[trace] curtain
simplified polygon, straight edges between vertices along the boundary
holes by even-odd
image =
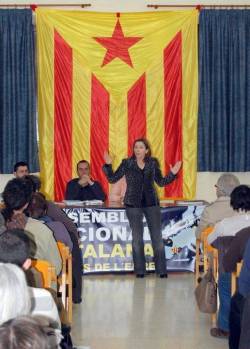
[[[13,164],[18,161],[27,161],[31,171],[38,171],[37,139],[36,124],[36,96],[35,63],[34,30],[32,23],[32,11],[28,9],[20,10],[8,10],[4,9],[0,11],[0,123],[1,127],[0,132],[0,172],[9,173],[13,171]]]
[[[250,171],[250,165],[250,10],[203,10],[200,15],[199,30],[199,110],[198,133],[198,171]]]

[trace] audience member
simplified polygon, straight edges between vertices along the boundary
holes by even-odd
[[[77,170],[78,178],[73,179],[67,183],[65,198],[67,200],[79,200],[83,201],[88,200],[98,200],[105,201],[105,195],[99,182],[92,180],[90,174],[90,167],[89,163],[85,160],[80,160],[77,165]]]
[[[48,217],[49,217],[54,221],[58,221],[62,223],[66,228],[70,236],[71,240],[73,244],[72,253],[72,266],[73,288],[73,302],[76,304],[81,303],[82,299],[82,273],[83,269],[82,260],[82,254],[78,242],[78,233],[76,225],[72,221],[61,208],[51,201],[46,200],[47,211],[46,212]],[[41,186],[41,182],[39,177],[32,175],[27,176],[32,180],[33,184],[33,192],[39,192]],[[39,193],[41,195],[45,198],[42,193]]]
[[[235,236],[237,232],[246,227],[250,227],[250,217],[249,213],[250,209],[250,188],[246,185],[240,185],[233,190],[230,197],[230,203],[232,207],[235,212],[234,216],[223,219],[222,221],[216,224],[214,230],[208,237],[208,243],[211,244],[220,236]]]
[[[239,231],[235,236],[230,244],[230,245],[226,253],[223,258],[223,262],[224,270],[227,272],[232,272],[236,270],[237,263],[241,261],[243,257],[247,243],[250,237],[250,226]]]
[[[215,186],[217,199],[212,203],[205,208],[203,212],[198,226],[195,233],[196,234],[196,238],[200,238],[202,231],[209,226],[213,226],[224,218],[233,216],[236,213],[230,205],[230,195],[234,188],[240,185],[238,178],[235,175],[228,173],[221,175],[218,180]]]
[[[17,162],[14,166],[14,168],[13,173],[16,178],[22,178],[27,175],[29,174],[29,167],[27,163],[22,161],[21,162]]]
[[[250,217],[248,213],[250,210],[250,188],[245,185],[240,185],[233,190],[230,197],[231,198],[230,202],[233,209],[236,213],[234,216],[224,219],[220,222],[215,225],[214,231],[208,237],[208,242],[218,249],[218,240],[222,237],[233,237],[242,229],[250,226]],[[220,338],[228,337],[229,331],[229,318],[231,294],[231,273],[219,270],[218,287],[219,297],[220,301],[220,305],[218,315],[218,327],[212,328],[210,332],[212,336]]]
[[[32,196],[31,200],[27,209],[27,213],[29,214],[29,217],[42,221],[50,229],[51,229],[56,240],[61,242],[65,244],[65,245],[69,247],[70,251],[72,251],[73,244],[71,240],[70,236],[64,224],[58,221],[53,221],[47,214],[47,203],[45,197],[41,194],[37,192],[38,193],[33,193]]]
[[[34,318],[30,316],[21,316],[6,322],[0,326],[0,349],[5,349],[9,348],[14,349],[25,349],[29,348],[36,349],[50,349],[52,348],[49,343],[49,339],[43,326],[39,323],[38,319]]]
[[[249,349],[250,337],[249,321],[250,315],[250,240],[248,240],[245,250],[243,258],[243,264],[241,272],[239,277],[238,284],[238,290],[233,296],[231,300],[231,304],[229,324],[230,328],[229,345],[229,349]]]
[[[30,248],[32,241],[28,237],[23,230],[17,229],[7,230],[0,235],[0,263],[11,263],[16,265],[22,268],[25,272],[28,271],[31,266],[30,252]],[[58,311],[54,300],[49,291],[45,289],[39,288],[34,288],[30,287],[29,291],[31,299],[31,313],[34,314],[46,316],[50,318],[54,321],[60,326],[60,321]]]
[[[33,258],[46,260],[56,267],[57,276],[60,273],[62,265],[61,259],[52,231],[45,225],[39,221],[25,216],[24,212],[28,206],[32,193],[32,187],[28,181],[16,178],[8,182],[4,190],[3,195],[5,206],[5,208],[2,212],[5,218],[7,227],[12,228],[21,228],[25,229],[26,233],[34,243],[35,249],[31,252]]]
[[[6,264],[0,263],[0,300],[1,298],[0,307],[0,324],[1,324],[20,315],[29,315],[31,308],[31,300],[24,273],[21,269],[13,264]]]

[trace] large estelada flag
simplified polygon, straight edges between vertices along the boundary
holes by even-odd
[[[170,165],[179,160],[183,160],[183,166],[177,180],[165,188],[159,190],[160,197],[191,198],[195,195],[197,146],[197,101],[198,97],[197,66],[197,21],[198,15],[197,10],[154,13],[115,14],[41,9],[36,9],[38,49],[39,133],[41,174],[44,192],[51,198],[63,200],[66,182],[76,175],[76,163],[83,158],[90,161],[92,178],[101,181],[104,189],[108,193],[108,184],[102,172],[104,150],[108,150],[114,159],[114,168],[118,165],[122,159],[130,155],[133,142],[136,138],[146,137],[151,144],[153,156],[158,158],[163,174],[167,173]]]

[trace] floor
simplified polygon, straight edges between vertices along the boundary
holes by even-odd
[[[189,273],[170,274],[168,279],[157,278],[152,274],[143,279],[136,279],[132,274],[118,275],[93,275],[84,277],[84,302],[80,305],[74,305],[73,311],[74,315],[72,333],[74,343],[78,348],[91,349],[217,349],[228,349],[227,340],[213,338],[209,335],[210,323],[210,315],[202,314],[197,310],[193,293],[194,287],[194,275]]]

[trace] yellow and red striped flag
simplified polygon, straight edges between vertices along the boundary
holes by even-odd
[[[197,146],[197,102],[198,98],[197,65],[197,22],[198,14],[196,10],[153,13],[117,14],[40,9],[36,9],[38,48],[38,94],[40,161],[43,190],[49,197],[59,201],[63,198],[66,184],[76,173],[75,164],[82,159],[90,161],[92,178],[101,182],[104,189],[108,193],[108,184],[102,172],[104,150],[108,150],[113,157],[115,168],[124,157],[131,155],[131,146],[136,138],[147,137],[152,147],[153,156],[157,157],[164,174],[168,172],[169,166],[179,160],[183,160],[183,166],[177,180],[165,188],[159,190],[160,197],[191,198],[195,195]]]

